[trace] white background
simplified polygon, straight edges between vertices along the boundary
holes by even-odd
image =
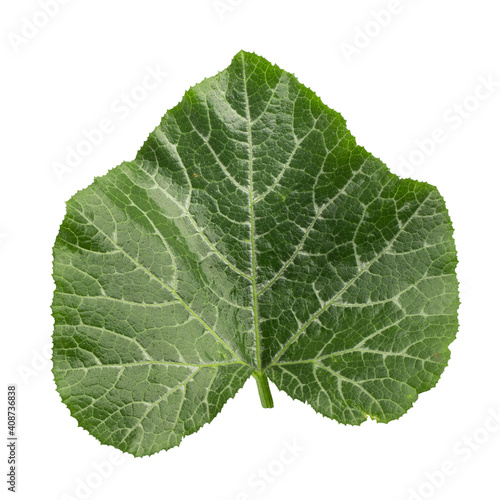
[[[175,498],[219,500],[307,498],[397,500],[432,498],[443,500],[499,499],[500,429],[498,218],[500,111],[500,8],[495,0],[400,0],[371,0],[303,1],[221,0],[217,11],[212,0],[183,1],[149,0],[67,0],[43,27],[26,27],[30,20],[45,24],[38,0],[17,0],[0,6],[0,94],[1,140],[0,223],[2,378],[2,435],[6,435],[6,384],[16,383],[19,395],[19,470],[17,499]],[[254,380],[250,380],[214,421],[173,449],[139,460],[99,444],[71,418],[55,389],[47,356],[52,326],[50,304],[54,287],[51,276],[51,248],[66,210],[64,202],[99,175],[134,155],[166,111],[178,102],[187,88],[227,67],[239,49],[254,51],[298,76],[299,80],[317,92],[326,104],[342,113],[360,144],[385,161],[394,172],[437,185],[444,196],[456,229],[461,287],[460,332],[452,347],[452,359],[436,388],[420,396],[416,406],[399,420],[386,425],[369,421],[359,427],[347,427],[318,415],[309,407],[273,389],[275,409],[261,409]],[[113,123],[113,130],[75,167],[57,178],[54,162],[64,163],[68,147],[75,147],[105,118]],[[169,74],[153,90],[137,90],[149,70],[158,67]],[[116,101],[131,91],[142,100],[132,109]],[[480,87],[481,102],[474,97],[482,77],[498,83],[488,92]],[[300,450],[283,465],[284,441]],[[95,466],[119,457],[112,471],[97,473]],[[442,129],[440,145],[429,144],[435,128]],[[388,21],[372,14],[390,8],[395,12]],[[2,478],[5,478],[7,448],[1,447]],[[428,155],[416,153],[418,139],[426,144]],[[255,481],[260,469],[267,471],[268,480]],[[468,111],[458,114],[464,100]],[[2,479],[2,498],[7,486]]]

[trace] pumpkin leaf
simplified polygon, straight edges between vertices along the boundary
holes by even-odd
[[[449,346],[457,331],[458,286],[455,271],[457,260],[452,226],[443,200],[435,186],[395,176],[381,161],[356,144],[343,119],[293,76],[254,54],[239,52],[227,69],[190,89],[179,104],[167,113],[133,160],[120,165],[71,198],[54,247],[54,377],[62,399],[81,426],[104,443],[141,457],[178,445],[182,439],[212,420],[253,374],[265,408],[273,405],[268,379],[293,398],[306,402],[321,414],[346,424],[360,424],[369,416],[383,423],[404,415],[421,393],[435,386],[449,359]]]

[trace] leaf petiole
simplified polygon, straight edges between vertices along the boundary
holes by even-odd
[[[274,404],[267,377],[265,373],[256,371],[252,375],[256,380],[259,394],[261,402],[263,408],[273,408]]]

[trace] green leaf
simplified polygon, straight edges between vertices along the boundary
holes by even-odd
[[[54,375],[61,397],[81,426],[103,442],[140,457],[170,448],[211,420],[253,373],[265,408],[273,406],[267,378],[293,398],[309,403],[319,413],[346,424],[360,424],[369,416],[383,423],[404,415],[420,393],[435,386],[449,359],[449,346],[457,331],[458,286],[455,271],[457,260],[451,225],[444,201],[434,186],[395,176],[382,162],[357,145],[340,114],[327,107],[292,75],[254,54],[239,52],[227,69],[190,89],[179,104],[168,112],[142,147],[135,160],[121,164],[67,202],[67,213],[54,246]]]

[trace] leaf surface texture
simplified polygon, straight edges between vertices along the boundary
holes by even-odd
[[[211,420],[254,372],[269,378],[278,388],[324,415],[346,424],[360,424],[369,416],[384,423],[402,416],[421,393],[435,386],[449,359],[449,346],[457,331],[458,286],[455,271],[457,260],[452,227],[442,196],[432,185],[397,177],[380,161],[356,143],[340,114],[330,109],[295,77],[256,55],[240,51],[227,69],[190,89],[179,104],[167,113],[132,161],[120,164],[67,202],[67,212],[54,247],[54,375],[61,397],[81,426],[103,442],[140,457],[170,448]]]

